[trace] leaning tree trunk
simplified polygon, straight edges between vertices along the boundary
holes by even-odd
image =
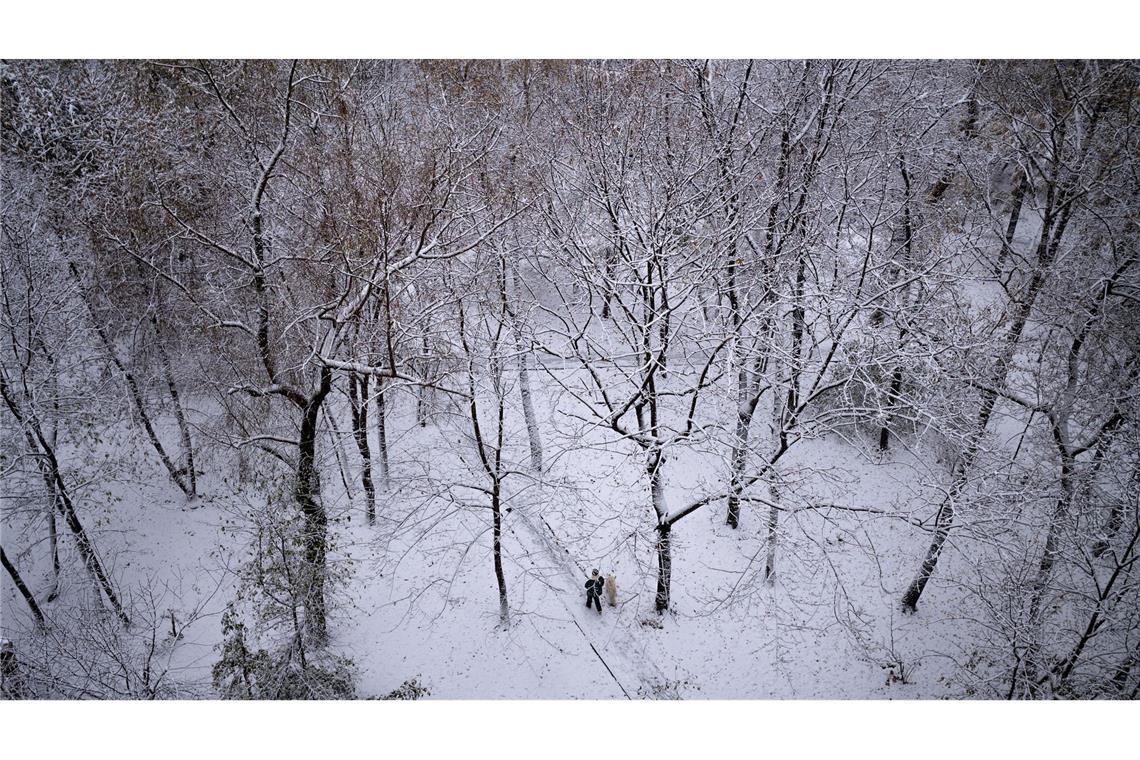
[[[342,436],[326,405],[322,407],[321,413],[324,418],[341,482],[346,496],[350,502],[355,498],[353,486],[347,470],[347,464],[348,456],[343,445]]]
[[[13,581],[18,590],[25,600],[35,620],[38,627],[43,628],[46,624],[44,616],[34,597],[24,582],[17,570],[9,560],[4,552],[2,547],[0,547],[0,561],[7,572]]]
[[[900,601],[904,613],[913,613],[928,581],[936,568],[941,552],[954,521],[956,501],[968,483],[973,463],[979,453],[982,441],[998,396],[998,389],[1005,384],[1009,368],[1036,300],[1045,282],[1047,272],[1067,225],[1069,205],[1054,229],[1052,212],[1047,208],[1037,248],[1037,265],[1023,297],[1017,305],[1013,322],[1002,342],[1001,352],[990,375],[990,385],[981,391],[981,404],[976,422],[967,441],[965,449],[955,468],[951,486],[937,513],[933,538],[920,569]]]
[[[1004,269],[1005,260],[1012,252],[1012,242],[1014,238],[1022,209],[1028,183],[1026,171],[1018,169],[1018,176],[1011,199],[1011,210],[1001,250],[993,270],[994,276],[1000,276]]]
[[[70,270],[89,315],[93,326],[103,348],[114,365],[123,377],[137,413],[152,446],[173,481],[188,499],[194,494],[173,463],[158,437],[144,403],[141,391],[136,379],[119,358],[103,326],[98,320],[88,295],[81,284],[78,271],[74,264],[70,264]]]
[[[926,555],[917,575],[909,586],[902,599],[903,612],[913,613],[928,581],[936,568],[939,557],[954,521],[956,501],[967,484],[972,464],[979,451],[982,439],[997,398],[997,393],[986,389],[982,394],[982,405],[966,449],[955,468],[950,489],[943,501],[935,518],[934,534]]]
[[[1032,634],[1041,623],[1042,607],[1049,581],[1058,554],[1063,522],[1069,515],[1074,494],[1074,475],[1075,463],[1064,442],[1062,431],[1054,424],[1053,431],[1054,439],[1060,451],[1061,463],[1061,494],[1055,504],[1046,533],[1046,538],[1036,574],[1031,587],[1032,592],[1026,621]],[[1037,690],[1036,680],[1038,671],[1039,647],[1031,642],[1023,655],[1023,678],[1031,694]],[[1018,668],[1014,669],[1011,687],[1016,690]]]
[[[1074,492],[1075,462],[1062,442],[1062,434],[1055,426],[1054,434],[1061,452],[1061,494],[1056,503],[1048,525],[1043,551],[1032,587],[1033,591],[1029,613],[1030,625],[1036,625],[1046,590],[1059,550],[1059,543],[1064,522],[1070,514]]]
[[[54,493],[66,523],[76,540],[76,545],[85,566],[97,585],[103,592],[123,625],[129,627],[130,621],[100,561],[88,536],[79,519],[66,487],[54,448],[46,439],[37,423],[23,414],[12,395],[2,373],[0,373],[0,393],[13,416],[24,429],[25,437],[32,452],[37,455],[35,459],[50,493]]]
[[[179,429],[185,464],[186,481],[189,487],[188,497],[192,498],[197,495],[196,470],[193,447],[188,423],[167,350],[164,345],[159,330],[159,323],[156,317],[152,314],[152,322],[155,329],[157,349]]]

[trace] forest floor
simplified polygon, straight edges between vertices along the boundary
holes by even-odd
[[[805,440],[785,466],[789,473],[814,465],[796,491],[801,501],[831,500],[875,512],[795,511],[782,516],[776,575],[770,584],[760,577],[766,551],[767,507],[749,503],[737,531],[724,525],[723,502],[710,504],[675,526],[672,610],[662,616],[654,612],[653,521],[640,468],[630,466],[630,452],[596,432],[569,431],[541,480],[521,478],[506,503],[504,551],[511,623],[501,626],[490,549],[489,510],[465,484],[473,475],[471,452],[443,425],[415,426],[410,399],[392,407],[393,485],[380,493],[376,526],[364,525],[356,452],[348,435],[339,448],[325,444],[323,488],[335,535],[333,561],[347,579],[334,594],[331,648],[355,662],[358,696],[383,696],[413,678],[435,698],[928,698],[962,695],[949,677],[955,660],[968,655],[968,631],[954,614],[964,602],[951,585],[933,581],[917,616],[902,616],[897,602],[925,549],[929,534],[908,522],[903,505],[915,500],[930,472],[907,450],[869,457],[857,441]],[[131,596],[157,588],[156,618],[173,613],[182,637],[169,653],[172,676],[197,684],[209,696],[210,667],[218,659],[221,615],[237,588],[234,572],[247,559],[248,536],[240,515],[264,495],[233,487],[233,477],[205,476],[202,499],[189,507],[154,466],[132,478],[120,467],[113,479],[88,482],[80,506],[116,581]],[[721,460],[697,447],[678,453],[667,465],[667,497],[672,507],[716,487],[724,475]],[[618,606],[586,610],[583,583],[593,566],[618,578]],[[126,461],[146,444],[123,425],[104,435],[108,457]],[[38,592],[47,583],[46,544],[41,537],[19,560]],[[7,520],[5,546],[36,539],[40,523]],[[25,615],[22,601],[6,577],[3,587],[4,618]],[[86,582],[74,571],[50,609],[73,600]],[[226,471],[222,456],[203,457],[207,467]],[[344,463],[352,495],[345,493],[337,461]],[[514,424],[510,432],[524,448],[525,430]],[[887,678],[903,666],[905,683]],[[957,561],[951,548],[944,565]]]

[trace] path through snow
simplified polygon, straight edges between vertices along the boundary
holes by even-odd
[[[585,568],[574,559],[545,518],[528,516],[522,507],[514,510],[519,523],[551,560],[559,571],[560,579],[569,583],[569,588],[557,585],[555,577],[547,580],[585,640],[613,678],[627,699],[656,696],[656,687],[666,684],[666,680],[660,670],[646,655],[630,632],[629,626],[636,623],[636,613],[623,615],[624,609],[621,605],[613,612],[607,605],[602,616],[580,604],[584,601],[584,582],[588,575]],[[525,546],[525,539],[512,529],[512,533]],[[604,639],[598,635],[599,629],[606,633]]]

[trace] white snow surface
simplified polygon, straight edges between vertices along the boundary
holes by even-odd
[[[639,453],[600,431],[571,426],[551,412],[557,400],[540,396],[544,429],[564,449],[541,479],[520,478],[506,505],[504,554],[512,623],[500,627],[490,545],[490,513],[474,490],[439,486],[472,482],[473,455],[440,416],[423,429],[414,423],[412,397],[395,394],[388,419],[393,475],[392,488],[380,492],[376,526],[365,525],[360,482],[350,482],[354,498],[346,497],[329,437],[322,440],[323,494],[336,544],[331,560],[348,573],[334,598],[331,648],[355,663],[359,697],[383,696],[413,677],[436,699],[843,698],[932,698],[963,695],[951,678],[954,660],[969,656],[969,632],[955,613],[966,601],[942,578],[953,577],[961,561],[951,544],[916,616],[901,616],[897,602],[928,544],[928,534],[899,518],[870,512],[804,511],[783,514],[775,583],[762,582],[767,510],[760,504],[746,504],[738,531],[725,526],[723,500],[680,520],[673,529],[672,611],[660,616],[654,612],[653,518]],[[181,619],[198,606],[203,612],[170,651],[171,676],[196,685],[199,695],[210,696],[210,668],[218,657],[221,613],[236,590],[233,573],[247,549],[237,513],[264,497],[254,490],[236,491],[230,454],[203,455],[203,496],[189,506],[147,454],[146,441],[124,421],[104,435],[102,467],[117,474],[101,482],[94,473],[75,500],[117,584],[128,596],[146,585],[166,590],[159,605]],[[831,439],[801,442],[782,466],[792,473],[798,464],[827,465],[833,477],[800,484],[798,497],[899,513],[936,474],[903,448],[879,460],[866,458],[870,445]],[[697,445],[669,459],[666,472],[669,508],[724,487],[724,461]],[[618,578],[618,607],[586,610],[583,583],[593,566]],[[23,528],[39,540],[19,560],[36,591],[47,586],[47,550],[39,521]],[[11,638],[27,616],[22,600],[6,575],[3,587],[4,635]],[[75,564],[47,614],[80,598],[86,582]],[[523,454],[526,432],[520,419],[512,419],[507,440]],[[887,682],[888,668],[898,659],[908,664],[908,683]],[[360,462],[347,434],[340,452],[356,479]]]

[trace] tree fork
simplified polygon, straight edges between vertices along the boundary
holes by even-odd
[[[306,596],[306,629],[312,641],[319,645],[327,641],[327,617],[325,587],[328,518],[320,498],[319,475],[315,468],[315,452],[319,411],[331,388],[331,368],[323,365],[320,370],[320,384],[318,390],[307,400],[304,409],[300,433],[298,462],[294,495],[304,518],[304,555],[308,577]]]

